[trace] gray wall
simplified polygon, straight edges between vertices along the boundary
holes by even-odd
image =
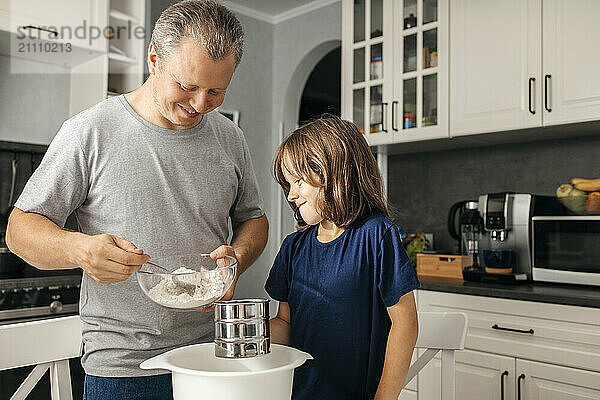
[[[388,187],[389,200],[397,210],[395,222],[403,227],[406,232],[433,232],[436,250],[454,249],[456,242],[448,235],[446,223],[448,210],[457,201],[477,198],[478,195],[493,192],[509,191],[553,195],[559,183],[568,183],[571,177],[600,177],[600,137],[576,137],[571,139],[499,145],[465,149],[390,156],[388,160],[389,178]]]
[[[243,59],[236,71],[222,107],[227,109],[240,111],[239,124],[243,130],[250,149],[253,165],[263,197],[268,219],[272,225],[275,219],[274,208],[271,203],[272,181],[270,170],[272,156],[271,131],[271,99],[273,91],[272,85],[273,63],[273,26],[268,23],[250,18],[243,15],[238,15],[246,35],[245,47]],[[272,261],[269,244],[254,266],[241,276],[236,292],[236,298],[259,297],[264,297],[264,283]]]
[[[235,76],[223,107],[240,110],[240,125],[244,131],[249,144],[256,173],[262,191],[268,218],[270,222],[269,243],[259,260],[241,277],[235,297],[265,297],[264,284],[282,238],[277,236],[277,206],[282,197],[280,187],[276,185],[271,176],[271,164],[273,156],[278,145],[279,123],[285,119],[286,96],[294,80],[300,78],[303,86],[311,70],[320,58],[313,60],[309,56],[323,43],[341,40],[341,3],[337,3],[280,23],[273,25],[242,15],[238,16],[244,27],[247,38],[244,58]],[[293,227],[293,217],[285,204],[284,214],[287,218],[287,227]],[[300,104],[301,88],[297,95],[297,100],[292,106],[297,115]],[[288,123],[285,127],[285,134],[295,127],[296,120],[293,127]],[[308,66],[307,71],[298,71]]]
[[[272,121],[273,143],[273,155],[279,143],[279,134],[280,124],[283,124],[284,136],[290,133],[298,124],[298,115],[303,88],[314,66],[330,51],[341,44],[341,1],[292,19],[281,22],[275,26],[275,32],[273,70]],[[283,196],[280,187],[276,185],[273,194],[272,205],[282,208],[281,237],[272,236],[272,250],[275,254],[284,236],[294,230],[295,223],[292,213]]]

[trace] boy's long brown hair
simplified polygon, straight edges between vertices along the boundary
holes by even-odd
[[[284,175],[284,170],[294,177],[300,178],[311,185],[320,189],[317,200],[323,218],[332,221],[337,227],[346,228],[357,219],[378,212],[390,216],[389,208],[384,198],[382,181],[376,161],[365,139],[355,124],[333,115],[324,115],[294,130],[279,146],[273,162],[273,175],[287,197],[291,188]],[[306,226],[295,203],[288,202],[301,228]]]

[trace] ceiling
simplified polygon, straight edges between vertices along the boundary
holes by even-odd
[[[325,5],[339,1],[340,0],[221,0],[220,2],[229,7],[234,11],[245,13],[262,19],[273,20],[270,22],[275,22],[291,14],[300,13],[321,7]]]

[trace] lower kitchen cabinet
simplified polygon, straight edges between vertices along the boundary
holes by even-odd
[[[564,367],[517,359],[516,361],[517,369],[517,393],[521,390],[521,399],[526,400],[600,400],[600,373]]]
[[[502,400],[515,400],[515,362],[514,358],[479,352],[464,350],[455,353],[456,369],[456,399],[467,400],[473,399]],[[419,400],[439,400],[441,388],[441,358],[437,355],[420,373],[418,386]]]
[[[595,400],[600,399],[600,373],[553,365],[546,364],[481,352],[465,350],[456,353],[456,399],[467,400]],[[441,361],[437,356],[422,372],[419,376],[419,400],[440,400],[440,371]]]
[[[600,400],[600,308],[578,307],[534,302],[420,290],[417,294],[418,311],[458,311],[466,313],[469,319],[465,350],[456,352],[456,399],[467,400]],[[418,376],[418,400],[440,400],[441,362],[439,356],[428,364]]]

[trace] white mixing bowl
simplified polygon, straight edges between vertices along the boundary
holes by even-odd
[[[313,357],[309,354],[287,346],[271,344],[271,353],[251,358],[235,359],[219,358],[215,357],[214,342],[187,346],[175,349],[149,359],[140,364],[141,369],[163,369],[172,371],[174,400],[194,399],[245,400],[278,400],[291,399],[293,374],[294,369]]]

